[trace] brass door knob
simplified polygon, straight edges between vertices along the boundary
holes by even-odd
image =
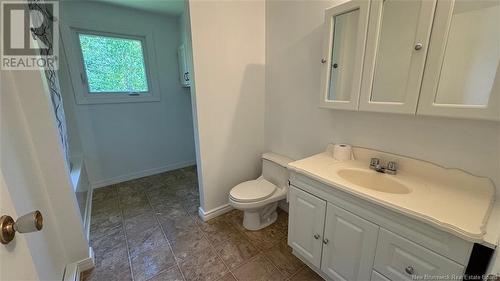
[[[18,218],[15,222],[11,216],[5,215],[0,217],[0,242],[3,244],[7,244],[13,240],[15,236],[16,231],[20,233],[26,233],[40,231],[43,227],[43,217],[40,211],[34,211]]]

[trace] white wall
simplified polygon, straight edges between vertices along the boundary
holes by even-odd
[[[92,2],[83,1],[81,2],[61,2],[61,16],[63,23],[65,18],[70,18],[74,21],[92,21],[106,27],[106,23],[120,23],[133,21],[139,24],[145,25],[153,31],[154,35],[157,68],[152,70],[157,72],[159,78],[161,97],[161,102],[105,104],[83,105],[76,105],[66,65],[61,65],[61,86],[64,94],[65,108],[70,128],[78,128],[78,134],[70,131],[73,145],[78,152],[78,141],[74,144],[79,135],[91,182],[96,187],[180,167],[195,164],[193,125],[189,90],[180,86],[177,58],[177,49],[181,37],[178,18],[143,12]]]
[[[479,175],[488,176],[496,182],[498,195],[500,194],[499,163],[499,147],[500,137],[498,124],[491,122],[385,114],[339,111],[318,108],[318,97],[320,89],[320,61],[322,53],[322,45],[324,9],[332,6],[332,1],[266,1],[266,111],[265,124],[266,148],[273,151],[295,158],[307,156],[324,150],[328,143],[343,142],[405,155],[427,160],[450,167],[458,167]]]
[[[256,178],[260,171],[260,155],[264,148],[265,70],[265,1],[198,1],[189,1],[191,34],[192,38],[195,83],[193,88],[195,113],[199,136],[197,141],[201,167],[200,172],[202,176],[202,208],[204,212],[209,212],[216,208],[227,204],[229,190],[241,181]]]

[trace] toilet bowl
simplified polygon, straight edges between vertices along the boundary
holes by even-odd
[[[288,187],[288,172],[286,167],[288,163],[294,161],[287,157],[273,153],[266,153],[262,155],[262,174],[258,179],[244,182],[237,185],[231,189],[229,196],[229,202],[231,206],[244,212],[243,225],[247,230],[258,230],[268,226],[275,222],[277,218],[277,214],[276,210],[278,205],[278,201],[285,199],[287,195]]]

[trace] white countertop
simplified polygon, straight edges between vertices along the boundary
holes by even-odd
[[[492,246],[497,244],[499,227],[495,227],[495,233],[486,233],[488,221],[489,215],[494,208],[495,188],[491,180],[483,177],[478,177],[457,169],[448,169],[431,163],[397,155],[361,148],[353,148],[355,159],[341,162],[334,159],[331,150],[300,160],[288,164],[288,168],[298,173],[303,174],[318,181],[384,207],[412,217],[472,242],[483,243]],[[369,161],[371,157],[397,161],[400,168],[396,175],[379,174],[380,176],[388,177],[409,187],[411,191],[406,194],[387,193],[358,186],[340,177],[336,172],[340,169],[368,169]]]

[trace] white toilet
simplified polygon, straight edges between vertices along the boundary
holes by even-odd
[[[276,210],[278,205],[278,201],[286,198],[288,189],[288,172],[286,167],[288,163],[294,161],[287,157],[273,153],[264,153],[262,156],[262,174],[258,179],[244,182],[237,185],[230,190],[229,201],[234,208],[244,211],[243,226],[249,230],[259,230],[275,222],[277,218],[277,214]]]

